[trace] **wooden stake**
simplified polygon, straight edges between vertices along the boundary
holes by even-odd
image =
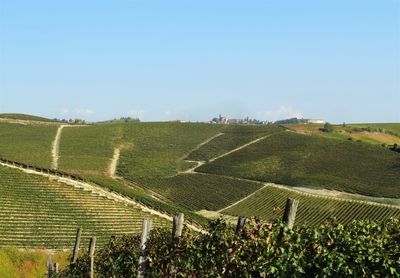
[[[46,265],[47,269],[47,276],[50,278],[51,278],[53,270],[52,260],[51,258],[51,254],[48,254]]]
[[[238,234],[243,228],[246,223],[247,219],[243,217],[238,217],[238,219],[236,229],[236,234]]]
[[[71,261],[72,263],[76,262],[79,252],[80,241],[81,239],[82,229],[80,226],[77,230],[75,243],[73,251],[73,255]]]
[[[295,218],[299,202],[300,201],[290,198],[288,198],[286,204],[284,214],[282,220],[283,222],[287,223],[288,228],[291,229],[293,228],[295,220]]]
[[[54,263],[54,272],[57,273],[59,272],[59,263],[55,262],[57,263]]]
[[[145,275],[147,268],[147,258],[146,245],[147,241],[149,238],[152,227],[152,220],[150,219],[144,219],[142,229],[141,241],[140,246],[140,254],[138,268],[138,272],[137,277],[141,278],[145,277]]]
[[[179,213],[173,217],[173,237],[176,238],[180,238],[182,234],[183,227],[184,221],[184,215],[183,213]]]
[[[96,237],[91,237],[90,242],[89,252],[90,260],[90,278],[93,278],[94,276],[94,256],[96,241]]]

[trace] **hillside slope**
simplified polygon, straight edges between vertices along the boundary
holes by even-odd
[[[201,166],[196,171],[216,174],[233,176],[242,178],[276,183],[288,185],[330,189],[381,197],[400,198],[400,155],[381,147],[363,143],[345,141],[308,136],[289,132],[284,132],[268,138],[230,155]]]
[[[171,225],[169,221],[143,211],[138,207],[111,200],[94,193],[61,182],[57,182],[48,178],[32,174],[28,174],[16,169],[0,166],[0,246],[14,245],[20,247],[33,248],[42,246],[46,248],[72,248],[77,227],[83,227],[83,245],[87,244],[90,236],[97,236],[99,245],[107,241],[111,235],[131,234],[139,232],[144,218],[152,218],[157,226]]]

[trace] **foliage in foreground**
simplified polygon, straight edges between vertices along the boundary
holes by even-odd
[[[28,278],[41,277],[45,277],[46,269],[47,251],[39,249],[31,250],[21,250],[14,247],[8,247],[6,248],[0,248],[0,277],[15,278],[21,277]],[[53,260],[58,262],[60,265],[65,266],[70,252],[59,252],[53,255]]]
[[[236,235],[234,229],[222,220],[219,219],[210,223],[208,234],[193,234],[186,230],[180,240],[172,239],[171,230],[159,229],[153,231],[148,245],[149,267],[148,277],[259,277],[264,275],[270,277],[400,277],[400,219],[391,219],[383,222],[355,221],[345,226],[337,223],[333,220],[317,227],[300,227],[290,231],[281,221],[270,224],[254,219]],[[139,251],[140,235],[112,238],[108,245],[95,253],[95,269],[97,277],[135,277],[137,270]],[[87,275],[89,259],[86,254],[59,275],[59,277],[81,277]]]

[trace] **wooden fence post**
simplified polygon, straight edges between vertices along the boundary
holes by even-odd
[[[48,254],[46,265],[47,271],[47,277],[50,278],[51,278],[53,270],[53,267],[51,258],[51,254]]]
[[[184,215],[183,213],[179,213],[173,217],[173,238],[180,238],[182,234],[183,227],[184,221]]]
[[[80,241],[81,239],[82,229],[80,226],[77,230],[75,243],[73,251],[73,255],[71,259],[71,263],[72,263],[76,262],[79,252]]]
[[[55,263],[54,264],[54,272],[57,273],[59,272],[59,263],[57,262]]]
[[[284,214],[282,220],[283,222],[287,223],[288,228],[291,229],[293,228],[295,220],[295,218],[299,202],[300,201],[290,198],[288,198],[286,204]]]
[[[145,275],[147,268],[147,258],[146,245],[148,238],[149,238],[152,227],[152,220],[150,219],[144,219],[143,224],[141,237],[140,250],[140,255],[139,260],[137,278],[141,278],[145,277]]]
[[[237,234],[242,230],[245,225],[247,221],[247,219],[243,217],[238,217],[238,219],[236,229],[236,234]]]
[[[90,278],[93,278],[94,276],[94,256],[96,241],[96,237],[91,237],[90,242],[89,252],[90,260]]]

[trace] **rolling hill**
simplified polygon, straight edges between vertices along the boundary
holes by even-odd
[[[399,207],[373,203],[375,198],[370,198],[368,202],[301,193],[291,190],[289,186],[334,190],[379,197],[400,198],[400,155],[380,146],[348,140],[339,133],[326,136],[315,133],[301,134],[287,131],[285,127],[271,125],[259,126],[234,125],[230,126],[195,123],[140,123],[134,122],[68,126],[61,129],[59,125],[8,123],[2,122],[0,126],[0,157],[47,169],[52,168],[52,161],[57,158],[57,170],[78,176],[93,186],[123,195],[143,206],[170,215],[180,212],[185,213],[187,220],[202,225],[207,221],[201,212],[208,211],[212,214],[241,215],[246,216],[257,215],[270,221],[280,217],[286,197],[298,198],[301,202],[297,224],[318,224],[333,216],[346,224],[352,219],[371,219],[378,220],[393,216],[399,217]],[[60,228],[66,236],[60,242],[59,246],[69,246],[77,225],[88,223],[85,229],[106,238],[114,231],[107,224],[113,217],[121,220],[116,233],[138,230],[140,220],[147,216],[134,207],[126,206],[60,182],[10,169],[1,167],[2,185],[4,203],[0,206],[4,214],[16,210],[27,213],[25,229],[10,217],[3,231],[10,233],[10,242],[20,246],[44,245],[48,248],[55,247],[58,234],[49,231],[51,225],[57,225],[51,215],[65,215],[65,226]],[[36,234],[40,229],[48,234],[49,241],[41,242]],[[32,203],[40,218],[33,217],[24,203]],[[26,241],[11,237],[10,230],[18,230],[21,239],[26,235]],[[265,181],[281,184],[287,187],[266,186]],[[85,215],[79,223],[74,220],[80,214]],[[55,144],[58,149],[57,155],[51,152]],[[129,218],[135,220],[126,227]],[[60,139],[57,146],[56,133]]]
[[[400,198],[400,192],[400,155],[381,147],[363,143],[321,138],[289,132],[277,134],[230,155],[199,167],[196,171],[208,173],[233,176],[248,179],[295,186],[330,189],[379,197]]]

